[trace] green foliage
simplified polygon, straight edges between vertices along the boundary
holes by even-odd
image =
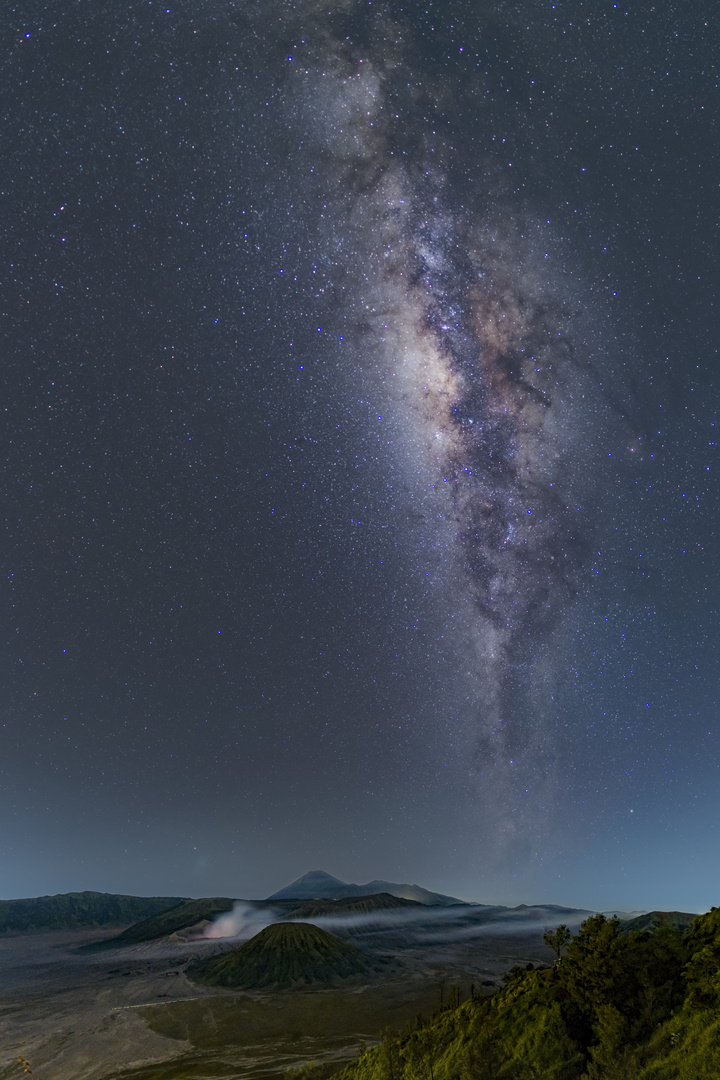
[[[555,931],[549,930],[545,932],[543,939],[545,943],[556,955],[560,959],[564,948],[568,945],[572,937],[571,932],[566,924],[562,924],[557,927]]]
[[[671,925],[661,926],[655,932],[621,935],[618,920],[596,915],[583,922],[580,934],[569,944],[566,956],[558,966],[559,997],[568,1029],[586,1052],[597,1043],[596,1059],[604,1061],[620,1037],[618,1015],[624,1023],[622,1039],[631,1044],[643,1039],[681,1003],[684,989],[682,975],[684,949],[681,933]]]
[[[322,1062],[310,1061],[296,1067],[290,1067],[285,1070],[285,1080],[328,1080],[337,1070],[337,1062]]]
[[[469,1000],[458,1007],[441,1009],[430,1022],[403,1036],[385,1037],[381,1046],[362,1055],[339,1074],[337,1080],[715,1080],[720,1074],[720,907],[696,919],[691,930],[683,935],[675,920],[654,912],[653,929],[622,933],[618,920],[595,914],[584,922],[577,936],[568,941],[564,932],[550,946],[566,954],[551,968],[515,967],[504,976],[504,987],[489,998]]]
[[[477,1046],[468,1046],[464,1076],[469,1080],[489,1080],[496,1077],[511,1080],[575,1080],[580,1074],[584,1058],[579,1047],[569,1034],[554,992],[556,980],[553,971],[517,969],[502,991],[491,999],[487,1018],[478,1017],[479,1035]]]
[[[713,907],[709,912],[697,918],[688,936],[688,941],[690,957],[685,970],[689,994],[689,1005],[700,1008],[712,1008],[720,1002],[720,908]]]
[[[399,1080],[403,1075],[403,1063],[401,1059],[399,1047],[391,1032],[387,1029],[383,1034],[381,1044],[376,1053],[377,1061],[377,1080]]]
[[[601,1004],[596,1007],[595,1013],[594,1034],[597,1041],[589,1050],[590,1059],[587,1070],[588,1080],[630,1080],[634,1064],[628,1019],[612,1004]]]
[[[607,920],[603,914],[589,917],[582,925],[581,932],[568,946],[565,959],[558,967],[560,984],[574,1010],[585,1018],[592,1018],[595,1007],[601,1004],[611,1003],[621,990],[617,977],[621,962],[620,955],[624,941],[620,936],[618,919]]]
[[[685,1007],[658,1029],[637,1055],[641,1067],[632,1075],[632,1080],[716,1080],[720,1073],[720,1018],[716,1010],[699,1010],[692,1006]]]

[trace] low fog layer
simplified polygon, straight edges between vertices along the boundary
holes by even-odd
[[[222,914],[204,928],[203,938],[247,940],[272,923],[285,922],[299,922],[308,923],[331,932],[336,930],[389,929],[412,928],[414,936],[429,942],[451,941],[483,936],[502,936],[509,933],[534,933],[555,927],[561,922],[575,929],[591,913],[587,911],[565,911],[542,906],[506,909],[459,907],[436,907],[347,914],[327,915],[299,919],[285,918],[272,909],[258,909],[243,901],[237,901],[231,912]]]

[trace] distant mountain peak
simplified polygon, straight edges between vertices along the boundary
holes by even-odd
[[[322,870],[314,870],[305,874],[267,898],[269,901],[293,899],[305,900],[318,899],[340,899],[373,895],[382,893],[432,906],[446,906],[465,903],[459,899],[430,891],[415,884],[405,884],[389,882],[381,879],[374,880],[365,885],[344,882]]]
[[[330,874],[322,870],[313,870],[304,874],[293,882],[291,886],[300,886],[310,888],[317,886],[328,888],[336,886],[345,887],[346,883]]]

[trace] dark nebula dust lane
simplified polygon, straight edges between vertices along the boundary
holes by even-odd
[[[298,99],[305,171],[318,178],[323,205],[320,229],[329,276],[342,284],[333,290],[331,318],[341,319],[343,345],[372,388],[391,438],[401,455],[391,498],[414,498],[423,510],[411,530],[437,552],[444,566],[437,611],[463,620],[463,643],[454,642],[455,664],[468,667],[475,678],[474,701],[466,708],[470,770],[466,785],[503,850],[508,834],[527,833],[540,813],[525,784],[530,784],[544,803],[539,831],[546,830],[552,782],[548,763],[557,752],[552,719],[546,714],[548,637],[587,582],[595,533],[592,511],[609,444],[633,431],[615,404],[627,391],[615,378],[615,399],[603,391],[602,335],[610,329],[593,326],[588,285],[566,239],[514,179],[528,169],[526,138],[516,111],[478,104],[495,96],[492,73],[465,57],[464,32],[445,33],[443,63],[426,65],[418,87],[419,45],[384,13],[373,13],[366,27],[326,40],[320,57],[300,28],[289,58],[288,92]]]
[[[89,887],[124,892],[262,894],[318,864],[348,879],[405,878],[479,899],[558,900],[593,906],[662,906],[647,889],[667,888],[667,907],[712,902],[713,874],[698,870],[715,799],[717,639],[715,432],[718,392],[713,318],[716,127],[710,103],[713,29],[705,19],[669,6],[662,14],[601,4],[300,3],[211,3],[80,4],[54,15],[35,3],[13,11],[1,87],[6,110],[2,204],[3,455],[2,800],[10,827],[0,862],[25,894]],[[647,861],[651,848],[692,883],[684,900]]]

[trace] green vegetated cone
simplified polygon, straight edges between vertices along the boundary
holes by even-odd
[[[317,984],[328,984],[351,976],[362,975],[374,970],[376,965],[358,949],[346,944],[333,935],[313,925],[305,923],[279,923],[268,926],[242,946],[228,953],[192,963],[186,973],[196,981],[209,985],[250,989],[269,987],[287,987]]]

